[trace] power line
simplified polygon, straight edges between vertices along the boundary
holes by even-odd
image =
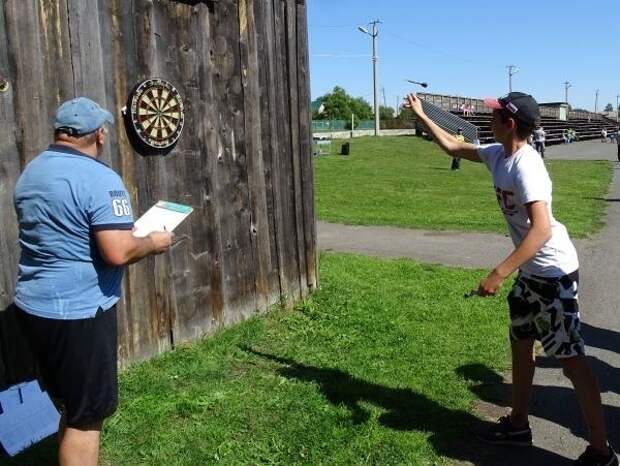
[[[455,52],[451,52],[435,48],[419,42],[401,36],[389,31],[384,30],[383,33],[391,36],[395,38],[408,43],[417,47],[422,48],[440,55],[446,56],[466,63],[473,64],[477,65],[484,64],[491,67],[495,67],[498,65],[478,60],[474,61],[463,57],[459,55]]]
[[[316,25],[312,24],[307,27],[312,28],[327,28],[340,29],[353,28],[357,28],[357,24],[350,25],[352,24],[346,25],[322,25],[320,24]]]
[[[370,58],[371,56],[367,54],[311,54],[311,57],[322,58]]]

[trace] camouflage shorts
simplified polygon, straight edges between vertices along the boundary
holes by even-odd
[[[510,336],[512,340],[518,340],[530,338],[539,340],[548,356],[559,358],[567,358],[584,354],[584,342],[580,332],[580,320],[578,308],[578,271],[556,278],[548,278],[529,275],[520,271],[508,296],[508,301],[510,312]]]

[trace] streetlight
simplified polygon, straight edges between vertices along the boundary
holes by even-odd
[[[507,68],[508,68],[509,86],[509,93],[512,92],[512,76],[518,72],[520,70],[514,65],[508,65]]]
[[[373,55],[372,59],[373,63],[373,75],[374,97],[375,128],[375,136],[379,136],[380,132],[379,98],[379,88],[378,65],[378,57],[377,53],[378,49],[378,42],[377,38],[379,34],[378,24],[381,22],[377,20],[371,23],[372,27],[372,33],[362,26],[357,27],[359,31],[372,37],[373,41]]]
[[[598,108],[598,104],[599,90],[598,88],[595,92],[595,113],[596,115]]]
[[[568,89],[572,86],[570,82],[566,81],[565,83],[564,81],[565,91],[565,103],[568,104]]]
[[[418,82],[413,80],[407,79],[406,81],[410,83],[419,85],[424,88],[426,88],[428,87],[428,83],[424,82]]]

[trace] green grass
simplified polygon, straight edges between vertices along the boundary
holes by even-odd
[[[389,225],[410,228],[506,233],[505,222],[498,209],[490,174],[484,165],[463,161],[459,172],[449,171],[450,159],[433,143],[414,137],[389,137],[375,138],[367,137],[352,140],[351,145],[352,155],[348,157],[334,156],[319,157],[315,162],[316,210],[319,219],[337,223],[369,225]],[[547,166],[554,184],[553,207],[555,217],[566,225],[571,235],[578,238],[590,236],[603,228],[602,218],[606,207],[603,198],[607,192],[612,178],[611,163],[600,161],[549,161]],[[336,153],[342,141],[335,141],[331,151]]]
[[[322,290],[292,311],[277,310],[221,332],[197,344],[180,348],[150,362],[135,366],[121,376],[119,411],[105,423],[102,456],[104,465],[134,465],[355,464],[452,464],[455,459],[472,460],[476,448],[464,446],[461,438],[478,421],[471,411],[474,396],[457,368],[475,363],[497,374],[507,369],[508,351],[504,296],[490,299],[464,299],[462,294],[476,284],[484,272],[423,265],[407,260],[386,260],[357,256],[329,254],[321,257]],[[49,441],[43,455],[39,446],[11,464],[54,464],[48,460],[56,452]]]
[[[440,456],[455,456],[454,441],[474,420],[469,412],[473,396],[455,371],[459,366],[476,362],[501,372],[507,366],[506,322],[502,298],[464,300],[462,295],[480,279],[482,273],[422,265],[406,260],[391,261],[344,255],[322,256],[322,290],[293,312],[277,311],[222,332],[196,346],[176,350],[155,361],[136,367],[122,377],[120,410],[105,427],[104,454],[109,463],[119,465],[150,464],[154,465],[255,464],[428,464],[440,461]]]

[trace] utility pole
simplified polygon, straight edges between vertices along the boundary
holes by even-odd
[[[512,92],[512,76],[518,72],[519,71],[517,67],[514,65],[508,65],[507,67],[508,71],[509,85],[509,92]]]
[[[396,117],[398,117],[400,113],[400,107],[401,103],[400,96],[397,96],[396,99],[395,116]],[[619,95],[618,97],[620,97]]]
[[[598,108],[598,104],[599,90],[597,89],[595,93],[595,108],[594,112],[596,115]]]
[[[568,104],[568,89],[572,86],[570,82],[566,81],[565,83],[564,81],[565,91],[565,103]]]
[[[379,29],[378,25],[382,23],[378,19],[370,23],[372,26],[372,33],[365,28],[360,26],[358,30],[372,37],[373,41],[373,54],[372,58],[373,64],[373,75],[374,97],[375,128],[375,136],[380,136],[379,103],[379,86],[378,63],[379,59],[378,54],[378,41]]]
[[[616,98],[617,98],[616,109],[616,116],[617,124],[620,120],[620,95],[617,95]]]

